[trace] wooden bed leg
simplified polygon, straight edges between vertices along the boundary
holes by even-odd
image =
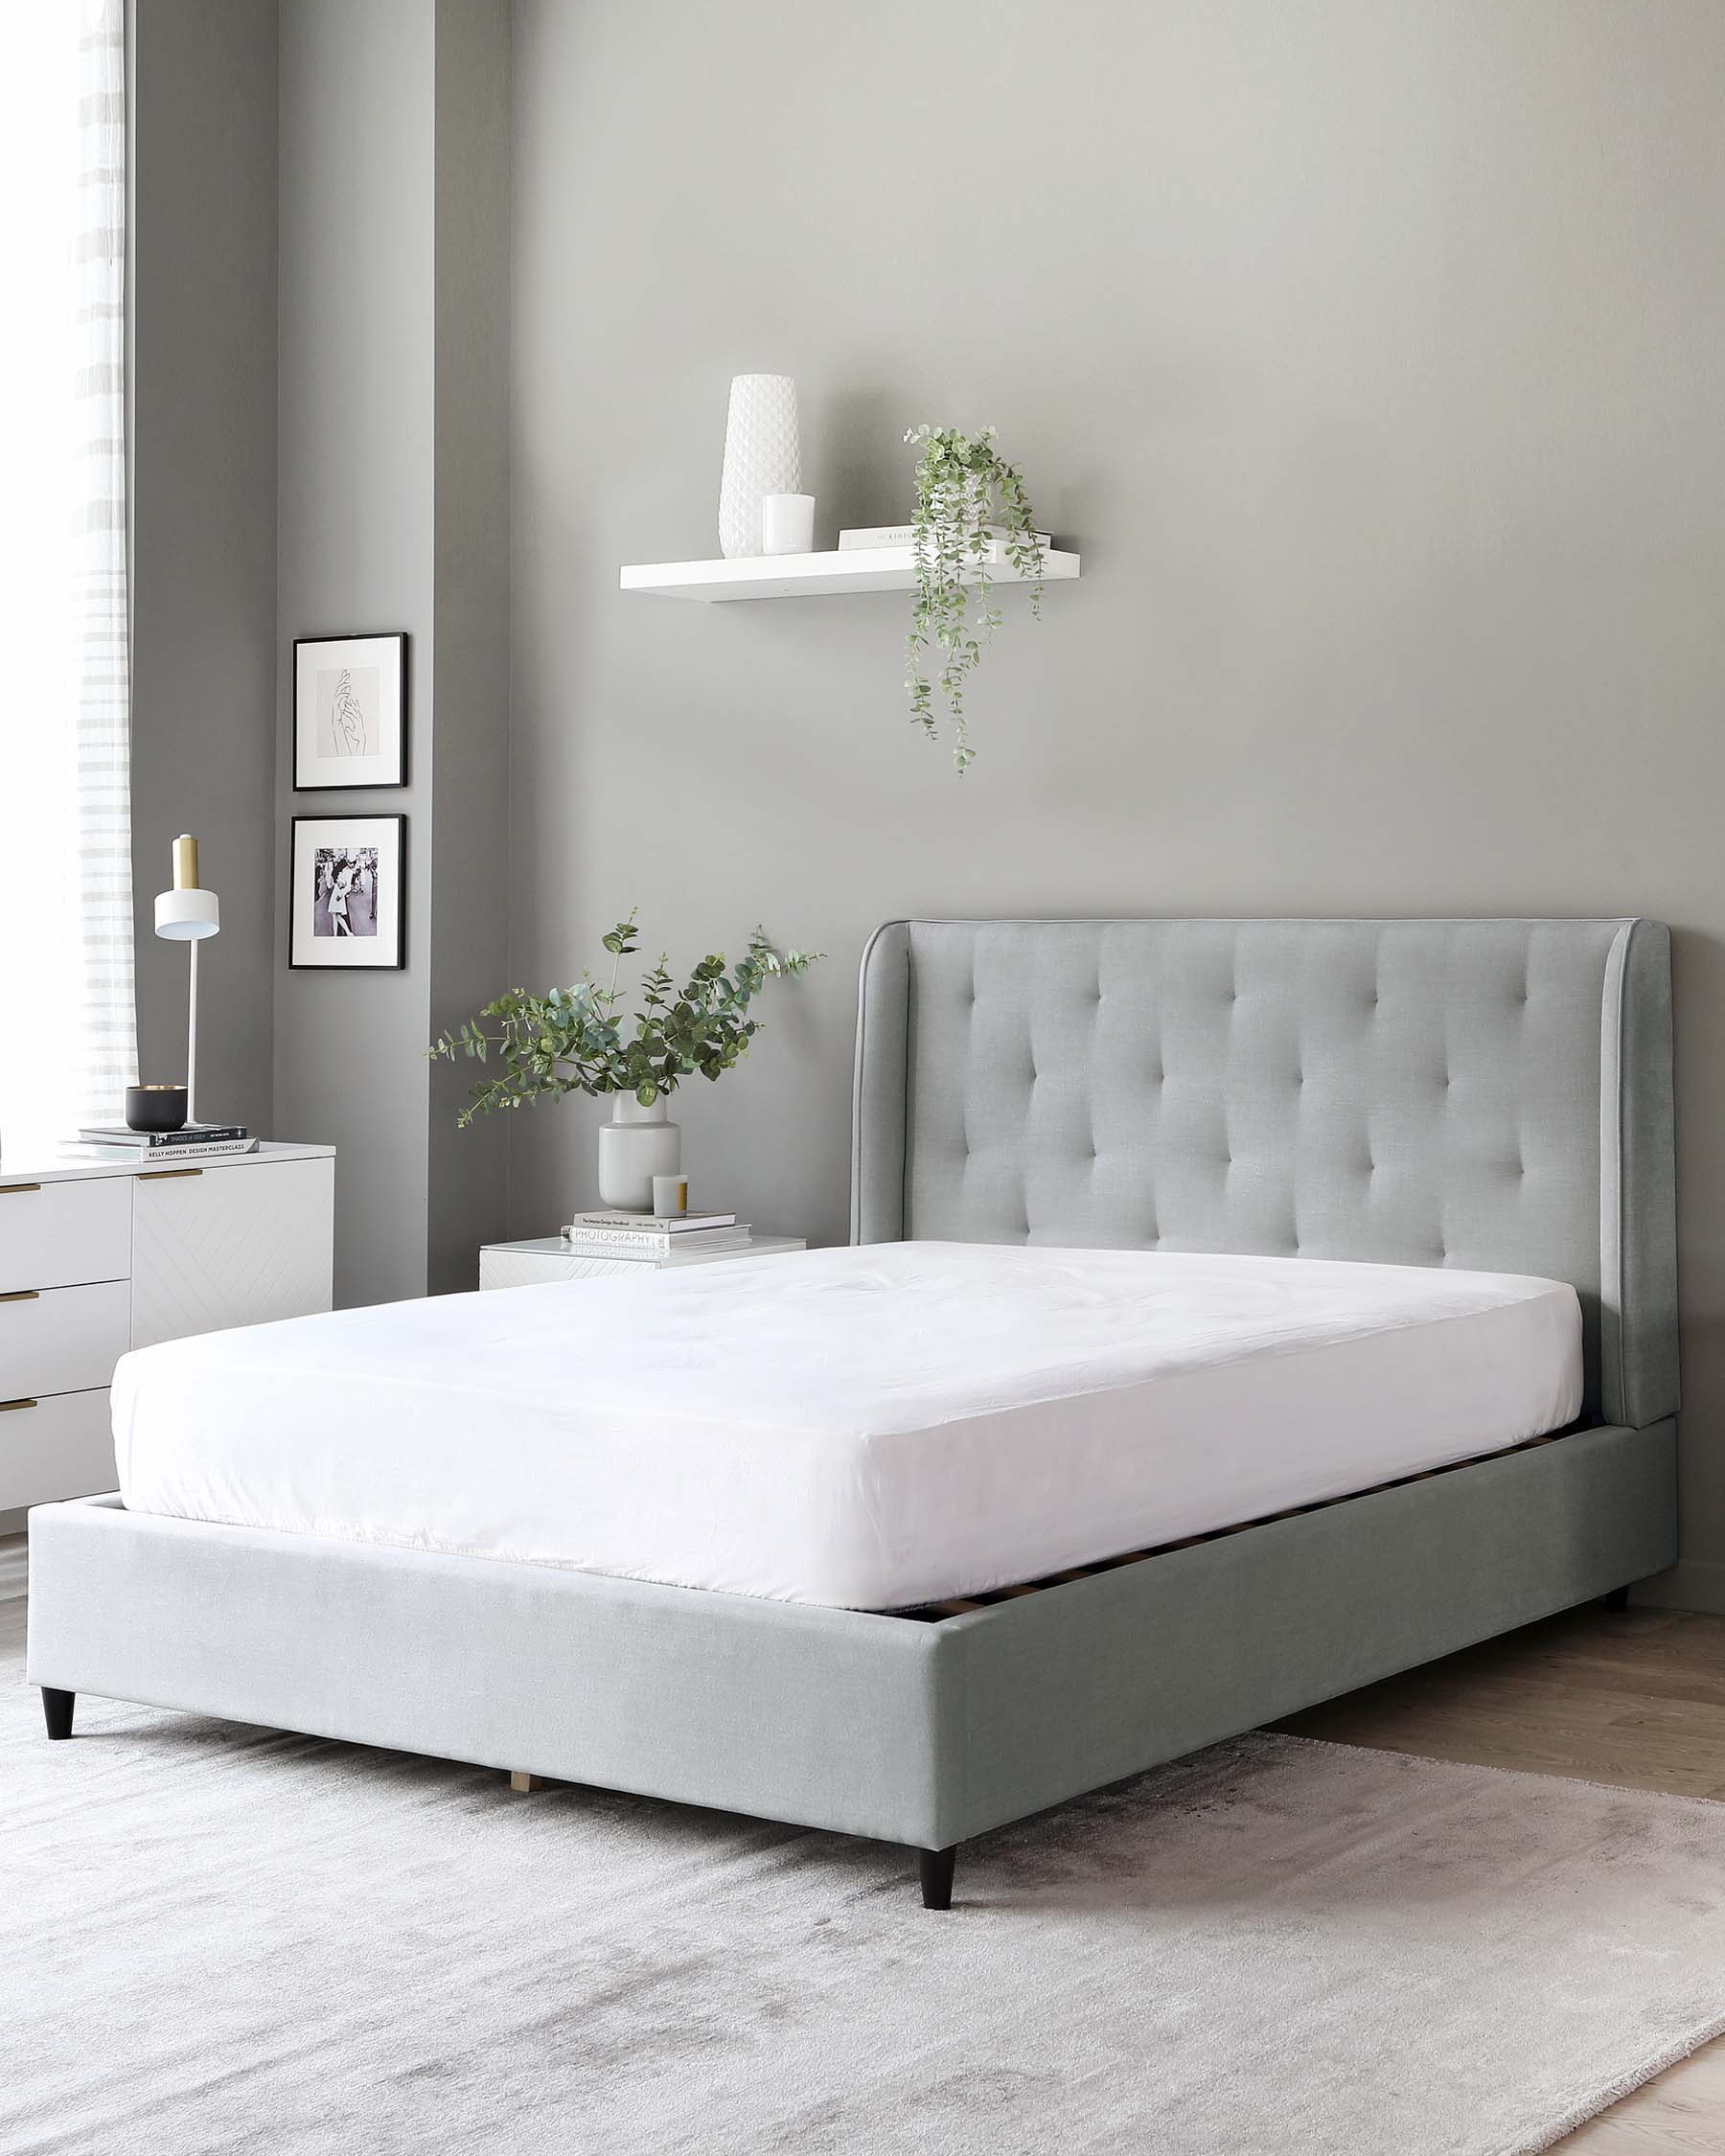
[[[545,1788],[548,1784],[547,1778],[525,1771],[517,1770],[510,1773],[510,1789],[516,1793],[527,1794]]]
[[[918,1849],[922,1904],[926,1910],[947,1911],[951,1908],[955,1866],[956,1845],[941,1850]]]
[[[1598,1598],[1598,1606],[1606,1611],[1618,1614],[1626,1612],[1628,1605],[1629,1587],[1625,1585],[1615,1589]]]
[[[53,1740],[65,1740],[72,1736],[76,1693],[43,1686],[41,1695],[47,1736]]]

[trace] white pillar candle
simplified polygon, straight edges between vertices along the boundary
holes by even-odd
[[[764,493],[762,500],[764,553],[769,556],[811,552],[813,548],[813,528],[816,498],[808,493]]]

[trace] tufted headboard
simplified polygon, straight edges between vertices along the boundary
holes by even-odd
[[[1645,1426],[1677,1406],[1677,1359],[1668,930],[1645,920],[892,921],[876,931],[862,955],[853,1131],[853,1241],[927,1239],[1265,1253],[1461,1267],[1569,1279],[1579,1292],[1586,1324],[1586,1411],[1608,1421]]]

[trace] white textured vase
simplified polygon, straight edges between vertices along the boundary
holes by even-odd
[[[654,1176],[677,1173],[680,1168],[680,1127],[667,1119],[666,1102],[662,1096],[650,1107],[642,1107],[632,1094],[613,1095],[611,1121],[599,1129],[598,1181],[602,1204],[623,1210],[652,1212]]]
[[[721,549],[725,558],[755,557],[763,553],[762,497],[767,494],[801,493],[800,443],[795,379],[784,375],[739,375],[731,382],[721,491],[719,522]]]

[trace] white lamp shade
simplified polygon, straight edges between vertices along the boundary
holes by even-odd
[[[175,888],[159,894],[155,901],[155,931],[158,936],[174,941],[196,941],[215,935],[219,931],[218,899],[215,892],[199,888]]]

